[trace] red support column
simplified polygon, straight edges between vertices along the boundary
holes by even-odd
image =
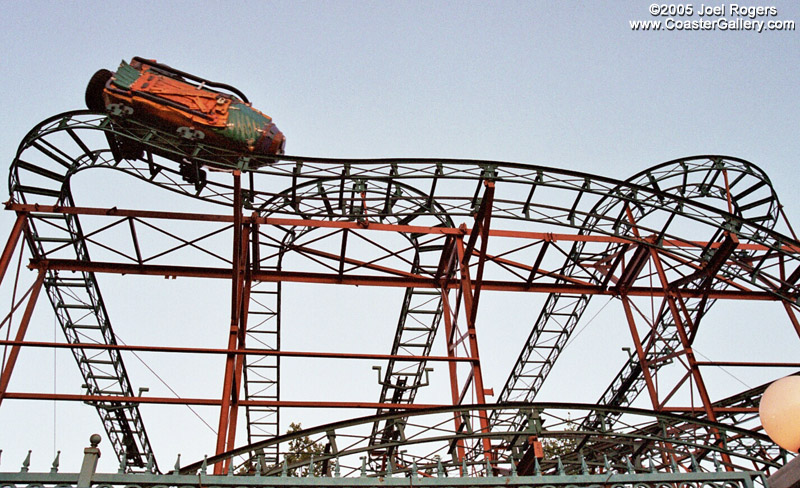
[[[249,226],[245,226],[242,230],[242,249],[240,257],[242,261],[240,264],[245,270],[245,275],[241,295],[239,317],[239,324],[237,338],[237,352],[243,352],[246,346],[245,341],[246,337],[247,317],[248,313],[247,306],[250,296],[251,278],[251,274],[247,265],[247,258],[249,235]],[[236,428],[238,417],[238,410],[240,403],[240,392],[245,360],[245,354],[237,354],[235,359],[234,378],[231,401],[227,439],[226,450],[232,450],[235,446]]]
[[[21,234],[25,224],[26,214],[18,213],[5,247],[0,258],[0,282],[1,284],[11,260],[14,250]]]
[[[37,279],[33,285],[31,291],[25,311],[22,318],[14,341],[18,343],[23,341],[42,286],[46,275],[46,270],[41,267]],[[2,372],[0,375],[0,405],[7,391],[13,369],[21,348],[21,344],[15,344],[11,349],[11,351],[4,365],[2,365]]]
[[[679,292],[670,290],[668,280],[658,252],[655,248],[651,248],[651,254],[658,275],[665,293],[665,299],[668,305],[685,354],[691,376],[694,380],[695,386],[703,404],[703,408],[708,419],[713,422],[717,421],[715,412],[709,395],[692,349],[692,344],[686,331],[686,325],[691,330],[695,327],[690,323],[685,323],[690,319],[687,314],[684,321],[681,316],[677,301],[681,299]],[[721,455],[726,471],[732,471],[730,456],[723,451]],[[711,429],[718,442],[722,441],[721,437],[716,429]]]
[[[478,404],[486,404],[486,393],[483,383],[475,324],[487,249],[494,190],[494,182],[488,181],[484,183],[486,188],[480,209],[475,217],[475,224],[465,246],[464,239],[466,227],[461,225],[462,234],[448,240],[436,275],[441,287],[447,354],[448,358],[456,359],[458,355],[457,348],[462,342],[466,341],[468,353],[471,360],[470,373],[465,380],[464,385],[459,385],[457,367],[453,360],[448,364],[450,380],[451,398],[453,405],[462,404],[471,385]],[[447,283],[457,270],[459,274],[455,307],[451,308]],[[479,237],[481,240],[478,253],[477,276],[475,281],[470,280],[469,263]],[[467,331],[463,336],[457,337],[459,311],[463,308]],[[479,411],[479,424],[482,432],[489,432],[489,419],[485,411]],[[492,460],[491,439],[485,438],[481,441],[485,459]],[[466,446],[460,440],[456,445],[458,460],[464,459]],[[453,418],[457,432],[463,428],[463,419],[456,413]]]
[[[442,295],[442,313],[444,318],[446,345],[446,354],[448,358],[457,358],[456,347],[453,340],[453,336],[455,332],[449,303],[448,288],[443,288],[441,293]],[[457,370],[457,363],[454,361],[448,361],[448,367],[450,380],[451,398],[453,406],[460,404],[460,395]],[[459,461],[464,460],[465,448],[463,441],[459,440],[456,445],[457,451],[457,456]],[[455,432],[459,432],[462,427],[462,418],[458,413],[454,413]],[[467,476],[462,471],[461,476]]]
[[[243,347],[244,333],[241,320],[246,273],[247,235],[243,225],[241,194],[241,174],[238,170],[233,173],[234,183],[234,197],[233,208],[234,214],[233,237],[231,315],[227,349],[233,351]],[[238,408],[238,397],[241,380],[241,373],[237,374],[242,366],[243,358],[237,358],[237,354],[231,352],[227,355],[224,378],[215,454],[220,454],[226,451],[226,445],[234,443],[237,415],[231,412]],[[221,474],[228,466],[229,460],[215,464],[214,469],[214,474]]]
[[[465,315],[467,320],[467,337],[470,355],[473,359],[472,366],[472,382],[477,404],[485,404],[486,400],[479,355],[475,324],[474,319],[472,281],[470,280],[468,267],[464,261],[464,244],[462,238],[456,238],[456,246],[461,278],[460,282]],[[479,411],[479,424],[482,432],[489,432],[488,416],[485,411]],[[492,459],[490,438],[483,438],[484,456],[488,459]]]
[[[621,299],[638,358],[642,369],[642,374],[644,377],[653,408],[656,411],[660,410],[660,404],[656,387],[647,361],[645,352],[638,332],[630,303],[630,298],[626,295],[621,295]]]

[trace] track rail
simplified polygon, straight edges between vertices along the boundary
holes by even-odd
[[[476,287],[550,292],[498,401],[533,400],[595,293],[616,294],[645,289],[655,292],[641,266],[652,252],[664,260],[671,289],[686,294],[687,317],[697,325],[716,297],[758,295],[782,302],[795,311],[800,273],[800,244],[779,220],[779,202],[764,171],[744,160],[722,156],[697,156],[657,165],[625,181],[540,166],[490,161],[427,159],[348,160],[299,157],[249,157],[178,138],[132,121],[123,127],[102,115],[82,111],[60,114],[42,122],[23,139],[11,167],[9,189],[14,203],[50,205],[51,211],[29,213],[26,238],[35,262],[61,259],[86,266],[78,279],[50,268],[44,285],[68,340],[75,345],[85,339],[114,346],[114,335],[93,270],[90,249],[96,247],[95,232],[85,233],[76,214],[58,212],[58,206],[75,207],[69,183],[75,174],[92,168],[121,171],[169,191],[230,208],[241,197],[243,210],[278,224],[260,226],[252,235],[250,265],[258,277],[250,295],[248,340],[268,350],[280,350],[280,280],[266,278],[296,272],[299,280],[322,275],[342,283],[393,281],[406,289],[390,354],[410,353],[414,360],[390,362],[382,378],[379,404],[413,404],[442,316],[440,286],[451,286],[438,275],[458,222],[474,222],[488,182],[497,188],[489,209],[494,227],[484,235],[492,241],[465,269],[477,277]],[[146,465],[153,454],[137,406],[110,401],[96,404],[117,453],[132,470]],[[99,359],[77,346],[73,352],[93,395],[135,396],[120,356],[111,348]],[[278,357],[253,356],[246,359],[244,388],[247,400],[280,401]],[[605,408],[628,406],[645,386],[637,358],[630,359],[599,402]],[[679,328],[668,312],[662,312],[645,342],[654,344],[643,357],[658,370],[665,355],[676,349]],[[250,445],[274,446],[256,441],[278,435],[278,408],[247,408]],[[209,172],[207,178],[188,182],[182,178],[187,164],[200,171],[205,167],[243,172],[242,194],[237,195],[224,172]],[[369,437],[374,446],[397,441],[397,423],[380,425],[378,416]],[[108,140],[132,142],[145,149],[140,159],[115,158]],[[383,229],[401,233],[404,244],[393,249],[364,237],[366,233]],[[111,265],[146,269],[133,227],[140,221],[128,218],[137,256],[121,256]],[[492,417],[495,428],[520,431],[527,421],[516,410],[512,419]],[[232,264],[207,251],[198,266]],[[286,253],[298,258],[292,270],[283,266]],[[587,417],[587,430],[598,428],[597,418]],[[731,234],[739,241],[737,249],[726,245]],[[352,240],[363,240],[356,253]],[[486,266],[485,278],[476,271]]]

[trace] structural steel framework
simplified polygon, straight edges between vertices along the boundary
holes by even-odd
[[[36,281],[11,307],[24,312],[6,316],[5,360],[0,381],[0,401],[39,399],[88,402],[96,407],[123,472],[159,472],[138,405],[145,403],[216,405],[220,409],[215,456],[205,461],[219,474],[234,470],[275,476],[300,467],[284,458],[289,441],[308,435],[325,448],[323,454],[303,462],[322,474],[375,476],[410,475],[517,475],[756,470],[768,473],[785,462],[785,454],[761,433],[755,411],[764,386],[723,398],[712,397],[702,371],[711,366],[789,366],[793,364],[700,361],[692,347],[703,320],[715,303],[736,300],[782,307],[799,335],[800,246],[766,174],[750,162],[726,156],[699,156],[662,163],[623,181],[568,170],[493,161],[410,159],[350,160],[292,157],[248,157],[167,134],[131,120],[122,125],[96,113],[75,110],[46,119],[25,136],[11,166],[7,209],[17,216],[0,261],[0,277],[8,276],[19,241],[24,237]],[[223,279],[231,282],[229,338],[219,349],[119,345],[98,285],[105,274]],[[286,351],[281,348],[281,287],[294,282],[400,288],[404,291],[391,350],[368,353]],[[630,357],[594,404],[537,404],[537,395],[596,295],[611,297],[625,315],[632,342]],[[535,293],[546,296],[502,389],[489,402],[478,349],[479,306],[483,292]],[[386,362],[378,371],[380,390],[374,403],[283,400],[279,387],[281,357],[358,358]],[[123,350],[225,355],[224,388],[219,397],[181,399],[137,396],[122,359]],[[80,171],[102,169],[118,171],[173,192],[219,205],[219,214],[85,207],[71,191],[71,178]],[[26,347],[64,347],[72,350],[88,390],[73,394],[9,391],[9,380],[20,351]],[[367,408],[375,415],[281,436],[280,407]],[[65,344],[25,341],[26,329],[42,287],[66,336]],[[435,361],[447,365],[451,401],[446,405],[421,404],[415,400]],[[143,147],[143,157],[125,160],[115,146],[133,144]],[[249,439],[235,438],[242,410]],[[647,412],[631,406],[642,393],[650,402]],[[438,332],[447,349],[437,353],[432,346]],[[201,469],[200,461],[174,472],[191,473]],[[224,250],[215,244],[221,236],[230,244]],[[158,246],[145,236],[159,235]]]

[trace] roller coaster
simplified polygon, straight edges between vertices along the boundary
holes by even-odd
[[[711,368],[799,367],[798,363],[704,360],[692,348],[701,325],[716,318],[709,312],[732,300],[753,307],[779,307],[799,335],[800,246],[767,175],[750,161],[716,155],[690,157],[655,165],[625,180],[548,167],[495,161],[432,159],[332,159],[246,153],[182,138],[144,122],[114,123],[108,114],[84,110],[58,114],[38,124],[24,137],[10,167],[8,210],[17,216],[0,261],[0,276],[10,277],[16,251],[27,253],[35,281],[13,304],[1,327],[7,327],[0,390],[0,403],[29,400],[82,401],[97,410],[123,472],[162,472],[139,408],[142,404],[212,405],[220,411],[214,455],[173,470],[176,475],[206,470],[280,476],[301,467],[319,475],[389,477],[403,473],[450,476],[743,471],[775,472],[788,458],[760,429],[756,408],[765,385],[719,396],[704,374]],[[225,279],[231,284],[230,317],[228,340],[217,349],[119,344],[99,285],[107,275]],[[392,287],[403,291],[391,348],[373,353],[290,351],[281,349],[282,290],[296,282],[328,286]],[[589,320],[587,309],[596,296],[605,297],[620,310],[630,334],[630,353],[601,396],[581,403],[541,403],[537,398],[566,345]],[[225,356],[222,396],[180,399],[137,395],[123,360],[123,351],[216,354]],[[281,385],[281,358],[369,359],[380,364],[374,402],[284,399],[287,385]],[[217,205],[219,214],[84,206],[69,184],[77,173],[113,170],[169,192]],[[506,326],[478,314],[479,304],[513,291],[520,300],[543,297],[540,311],[516,321],[530,331],[523,343],[507,345],[517,359],[503,387],[495,393],[485,386],[478,337]],[[9,390],[11,375],[20,352],[33,346],[71,349],[85,384],[85,391],[68,394]],[[375,413],[286,434],[279,412],[288,407],[369,409]],[[66,342],[41,343],[24,340],[40,290],[44,289]],[[433,363],[447,367],[447,404],[420,403],[416,395],[425,387],[435,387],[428,374]],[[309,438],[321,449],[310,459],[289,456],[292,440]],[[143,149],[135,155],[119,154],[113,142]],[[237,439],[238,423],[246,423],[247,440]]]

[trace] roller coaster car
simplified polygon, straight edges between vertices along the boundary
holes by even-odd
[[[103,69],[94,74],[86,89],[86,102],[88,109],[108,113],[114,122],[124,125],[126,120],[132,119],[177,136],[182,140],[258,155],[279,155],[284,153],[285,139],[270,117],[253,108],[243,93],[231,86],[206,80],[150,60],[134,57],[130,63],[122,62],[116,73]],[[134,141],[117,137],[110,141],[115,158],[133,159],[143,156],[143,148]],[[182,164],[181,173],[192,173],[183,168],[187,161],[172,154],[158,153]]]

